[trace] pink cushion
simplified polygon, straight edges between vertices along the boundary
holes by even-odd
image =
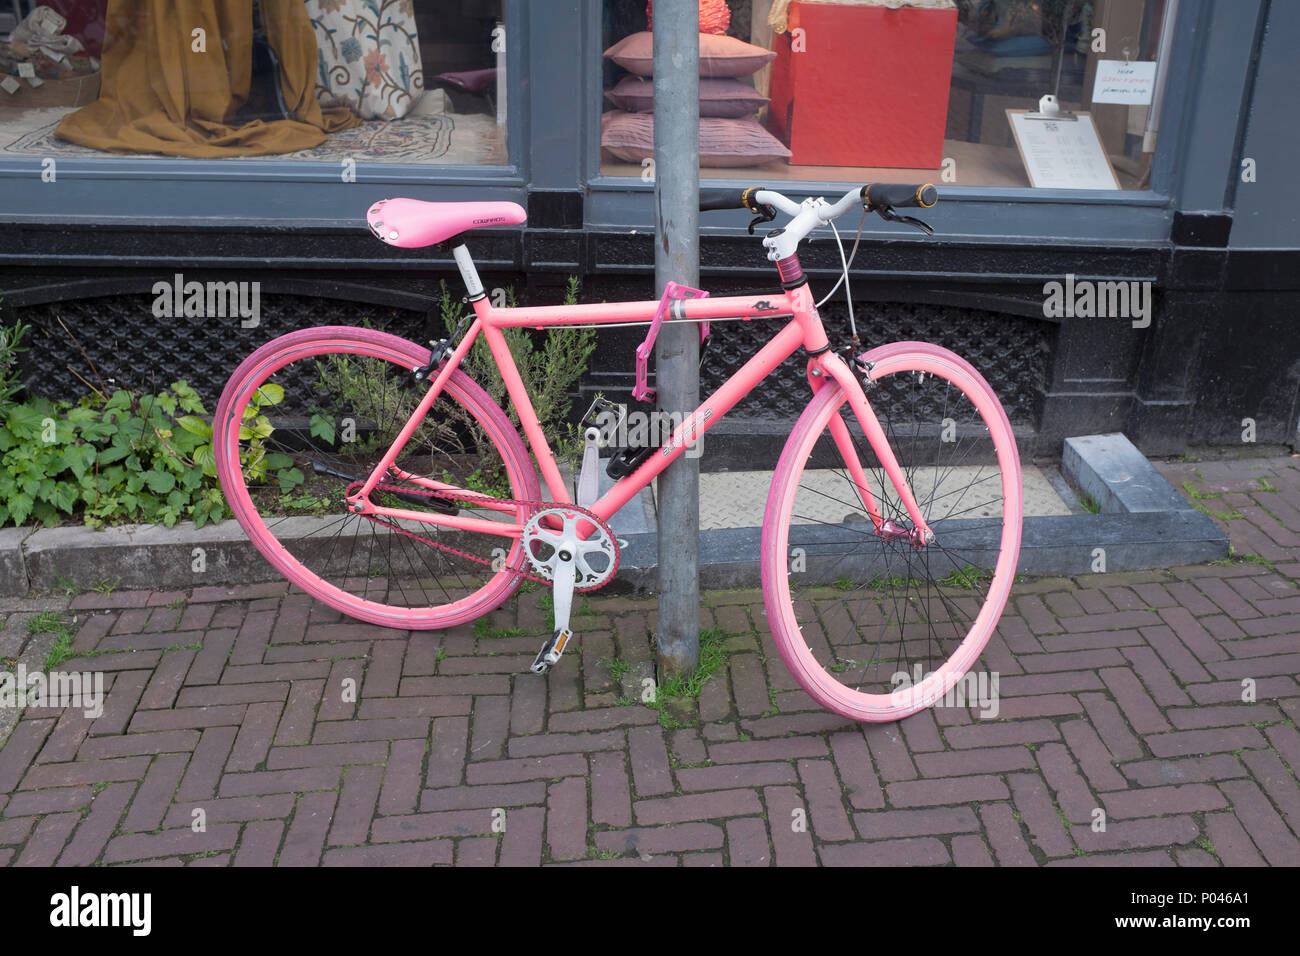
[[[731,78],[700,78],[699,83],[699,112],[702,117],[736,118],[749,116],[768,103],[768,99],[742,80]],[[653,110],[653,81],[650,77],[624,76],[605,96],[613,105],[630,112],[649,112]]]
[[[700,33],[699,75],[703,77],[743,77],[755,73],[775,57],[775,52],[729,36]],[[605,51],[604,55],[628,71],[640,76],[651,76],[653,72],[653,37],[651,31],[642,31],[628,36]]]
[[[700,118],[700,167],[735,167],[760,165],[790,158],[791,152],[754,119],[714,118]],[[653,113],[631,113],[615,110],[605,112],[602,117],[602,146],[618,159],[638,163],[653,156]]]

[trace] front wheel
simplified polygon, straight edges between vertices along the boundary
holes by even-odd
[[[767,503],[762,546],[762,576],[767,613],[777,647],[795,680],[823,707],[854,720],[876,722],[896,720],[943,700],[969,701],[990,685],[974,679],[957,686],[985,647],[1008,599],[1020,547],[1022,512],[1021,470],[1013,432],[1003,409],[986,381],[966,362],[944,348],[905,341],[874,349],[864,357],[870,364],[866,394],[935,540],[925,544],[858,425],[841,386],[829,380],[815,395],[797,422],[779,461]],[[837,416],[847,428],[833,427],[850,441],[862,470],[852,467],[833,438],[832,423]],[[855,472],[866,479],[869,495],[852,476]]]
[[[383,332],[347,327],[319,327],[291,333],[262,346],[239,366],[221,395],[214,423],[215,464],[228,504],[256,547],[288,580],[333,608],[364,621],[405,629],[445,628],[477,618],[503,603],[517,586],[527,562],[519,537],[528,506],[494,501],[536,502],[541,496],[529,454],[504,413],[479,386],[457,369],[369,498],[373,504],[406,513],[407,517],[378,520],[350,511],[344,499],[369,477],[427,392],[427,384],[416,385],[410,372],[429,361],[430,351]],[[497,523],[502,532],[453,530],[429,520],[452,513]],[[465,498],[431,495],[430,488],[460,490]]]

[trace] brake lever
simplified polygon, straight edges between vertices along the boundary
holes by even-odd
[[[916,218],[898,214],[892,206],[874,206],[875,211],[885,220],[913,226],[925,232],[927,236],[933,236],[934,232],[933,228],[926,223]]]
[[[748,227],[748,235],[754,235],[756,226],[774,221],[776,217],[776,210],[772,205],[766,204],[761,204],[757,210],[758,214],[751,222]]]

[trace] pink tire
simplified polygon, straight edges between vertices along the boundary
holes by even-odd
[[[429,350],[384,332],[350,327],[319,327],[286,334],[259,348],[238,367],[220,397],[214,423],[214,454],[218,476],[233,514],[261,554],[293,584],[338,611],[364,621],[401,629],[448,628],[477,618],[501,605],[517,589],[526,560],[517,537],[451,532],[423,521],[397,522],[406,533],[378,526],[342,507],[342,488],[370,474],[364,455],[376,462],[425,389],[406,388],[410,371],[428,362]],[[398,463],[412,474],[447,480],[445,462],[462,469],[489,462],[502,483],[495,497],[534,502],[541,496],[529,453],[504,413],[478,385],[457,369]],[[275,408],[261,409],[274,428],[258,454],[277,455],[305,477],[299,487],[283,495],[273,476],[258,479],[242,461],[251,460],[249,435],[240,436],[250,396],[273,394],[264,384],[280,384],[286,396]],[[429,497],[418,497],[419,485],[393,486],[394,507],[437,511]],[[482,512],[517,530],[526,516],[524,506]],[[308,415],[330,422],[329,440],[308,431]],[[346,431],[335,431],[340,421],[369,437],[345,441]],[[472,441],[471,453],[453,454],[448,448],[460,449]],[[309,501],[312,513],[293,513]],[[359,407],[354,417],[337,417]],[[441,548],[425,541],[447,541]]]
[[[871,386],[866,392],[936,540],[926,547],[903,538],[909,519],[863,438],[855,434],[854,444],[882,519],[891,518],[904,529],[896,538],[880,534],[828,430],[833,415],[856,427],[842,387],[830,380],[816,393],[796,424],[779,461],[767,503],[762,544],[762,576],[766,609],[776,646],[794,679],[822,707],[856,721],[891,722],[939,702],[969,703],[969,687],[997,685],[964,679],[994,632],[1013,584],[1020,545],[1023,504],[1018,451],[1008,418],[989,385],[970,364],[943,348],[923,343],[901,341],[866,353]]]

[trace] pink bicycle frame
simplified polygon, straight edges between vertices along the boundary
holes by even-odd
[[[729,318],[790,318],[787,325],[673,430],[668,440],[633,472],[623,478],[589,508],[605,522],[729,411],[764,378],[802,346],[810,353],[806,375],[814,392],[830,379],[840,384],[859,423],[918,532],[928,541],[930,532],[876,416],[852,370],[832,352],[807,284],[779,294],[765,297],[739,296],[682,300],[683,321],[697,322]],[[473,303],[476,318],[437,374],[411,418],[360,490],[347,499],[355,512],[513,538],[521,534],[518,524],[471,517],[381,507],[370,504],[369,494],[387,473],[480,333],[484,336],[497,363],[546,486],[557,504],[573,503],[501,330],[508,328],[650,323],[660,305],[660,300],[498,309],[482,294]],[[879,532],[884,524],[847,425],[838,414],[830,418],[830,430],[871,521]],[[463,490],[398,470],[394,474],[432,490]],[[510,514],[516,507],[504,502],[498,507],[487,503],[484,507]]]

